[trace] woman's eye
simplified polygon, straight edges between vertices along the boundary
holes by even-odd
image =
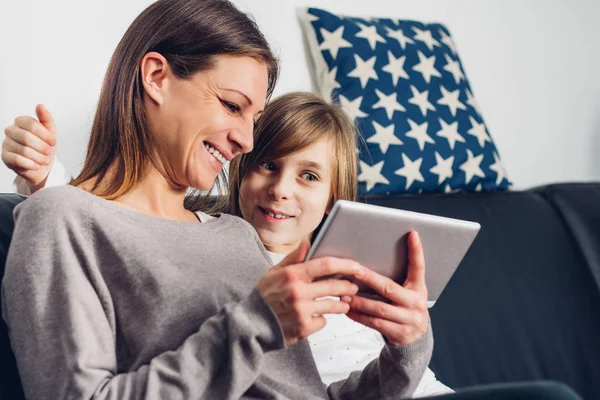
[[[230,111],[237,114],[238,113],[242,110],[241,109],[237,104],[225,101],[222,101],[223,105]]]
[[[317,179],[319,178],[315,175],[307,172],[308,173],[304,173],[300,176],[304,179],[311,182],[319,180]]]
[[[259,164],[259,165],[263,168],[270,171],[275,170],[275,166],[272,162],[268,162],[267,160],[267,162],[263,162]]]

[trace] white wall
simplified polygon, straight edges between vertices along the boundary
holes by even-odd
[[[312,90],[312,84],[308,69],[309,63],[296,13],[298,7],[310,5],[349,15],[368,15],[442,22],[451,30],[475,94],[510,177],[519,188],[560,181],[600,180],[600,23],[600,3],[596,0],[361,0],[233,0],[243,9],[252,13],[279,53],[282,63],[282,72],[276,95],[293,90]],[[94,2],[69,0],[22,0],[18,2],[1,1],[0,9],[0,127],[9,126],[16,115],[32,114],[36,103],[44,102],[55,115],[59,129],[59,157],[73,173],[77,173],[83,161],[88,133],[105,68],[116,44],[131,21],[151,1],[145,0],[107,0]],[[11,191],[12,171],[0,166],[0,192]]]

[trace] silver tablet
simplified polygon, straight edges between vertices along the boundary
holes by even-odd
[[[306,260],[328,256],[353,259],[363,265],[402,284],[406,277],[408,261],[407,256],[407,236],[412,231],[418,231],[424,250],[426,269],[426,284],[428,289],[429,301],[436,301],[458,266],[480,230],[478,223],[360,203],[340,200],[336,202],[307,255]],[[367,295],[375,294],[371,289],[359,284],[359,293]]]

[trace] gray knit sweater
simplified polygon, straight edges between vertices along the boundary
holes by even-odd
[[[429,362],[433,344],[431,331],[410,346],[384,348],[379,359],[347,379],[325,387],[321,382],[306,341],[286,348],[282,331],[275,315],[255,288],[256,283],[269,267],[269,259],[255,231],[242,219],[225,215],[205,223],[169,221],[133,211],[70,186],[41,190],[15,209],[16,225],[2,286],[2,312],[10,330],[10,336],[26,395],[30,399],[229,399],[242,398],[287,399],[353,398],[360,399],[410,396]]]

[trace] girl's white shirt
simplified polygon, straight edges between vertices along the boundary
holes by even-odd
[[[329,314],[325,316],[327,323],[324,328],[307,337],[320,375],[323,382],[328,385],[333,382],[344,379],[353,371],[361,370],[374,359],[378,357],[381,350],[386,343],[379,332],[354,321],[342,314]],[[427,368],[412,398],[452,393],[454,391],[437,380],[433,371]],[[72,178],[63,165],[56,159],[53,164],[46,182],[45,187],[50,187],[68,184]],[[31,195],[31,191],[27,181],[17,175],[13,185],[15,192],[24,197]],[[273,265],[278,264],[286,255],[268,252]],[[205,222],[215,217],[202,212],[197,212],[201,222]],[[331,299],[340,300],[336,296]]]
[[[55,159],[48,176],[44,188],[66,185],[72,180],[71,176],[59,160]],[[31,190],[27,180],[24,179],[17,175],[13,183],[13,190],[18,194],[24,197],[27,197],[31,195]]]

